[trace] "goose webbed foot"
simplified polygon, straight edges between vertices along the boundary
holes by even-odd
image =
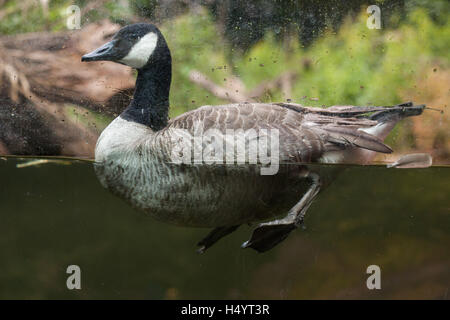
[[[289,212],[285,218],[264,223],[259,224],[252,234],[251,239],[242,244],[242,248],[251,248],[259,252],[263,252],[269,250],[287,238],[291,231],[303,224],[303,220],[307,210],[311,204],[313,200],[320,190],[320,180],[317,174],[309,172],[306,177],[312,180],[311,186],[301,199]]]
[[[259,252],[264,252],[271,249],[286,238],[292,230],[296,229],[297,227],[295,223],[288,223],[284,224],[282,223],[278,224],[264,223],[258,226],[253,232],[250,240],[247,241],[242,244],[242,248],[251,248]]]
[[[204,238],[200,241],[198,242],[197,246],[200,246],[197,250],[198,253],[204,253],[206,249],[210,247],[219,240],[225,236],[235,231],[239,226],[240,225],[236,225],[234,226],[222,227],[218,227],[214,229]]]

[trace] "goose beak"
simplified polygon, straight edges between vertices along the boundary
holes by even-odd
[[[114,61],[117,57],[116,58],[117,54],[114,44],[115,44],[115,40],[106,43],[93,51],[82,56],[81,60],[82,62],[97,61]]]

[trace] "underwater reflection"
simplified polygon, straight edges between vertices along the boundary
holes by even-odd
[[[207,236],[198,243],[199,252],[203,252],[223,237],[236,230],[240,225],[257,223],[265,220],[268,222],[257,224],[251,238],[242,244],[243,248],[249,247],[261,252],[267,251],[282,241],[294,230],[302,225],[304,217],[310,205],[320,191],[331,182],[339,169],[323,171],[320,166],[310,166],[303,164],[280,164],[275,174],[266,175],[260,174],[264,167],[260,165],[242,164],[208,164],[194,165],[167,163],[160,161],[151,161],[144,158],[137,161],[130,160],[118,165],[112,161],[95,164],[95,171],[102,185],[124,199],[134,207],[143,211],[159,221],[187,227],[203,227],[214,228]],[[158,174],[142,174],[142,172],[155,172]]]

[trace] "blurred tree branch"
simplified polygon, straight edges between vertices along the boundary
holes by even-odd
[[[202,73],[196,70],[192,70],[189,75],[189,78],[192,82],[208,91],[218,98],[229,101],[234,103],[258,101],[260,97],[273,90],[280,89],[286,97],[290,97],[291,93],[292,83],[298,79],[298,73],[290,71],[284,73],[272,80],[262,82],[252,90],[247,89],[240,79],[234,77],[226,82],[227,86],[221,86],[215,83]]]

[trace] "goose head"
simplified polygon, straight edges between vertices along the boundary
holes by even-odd
[[[166,42],[163,36],[157,27],[152,24],[142,23],[138,23],[123,27],[113,36],[112,40],[91,52],[82,56],[81,61],[85,62],[96,61],[110,61],[126,65],[139,70],[144,69],[149,66],[156,64],[167,63],[171,62],[170,52]]]
[[[126,26],[121,29],[113,36],[112,40],[93,51],[81,57],[81,61],[110,61],[126,65],[138,70],[137,75],[135,90],[132,100],[127,108],[120,115],[121,118],[148,126],[155,131],[162,129],[167,125],[168,118],[170,83],[171,85],[171,58],[170,51],[162,34],[157,27],[151,24],[141,23]]]

